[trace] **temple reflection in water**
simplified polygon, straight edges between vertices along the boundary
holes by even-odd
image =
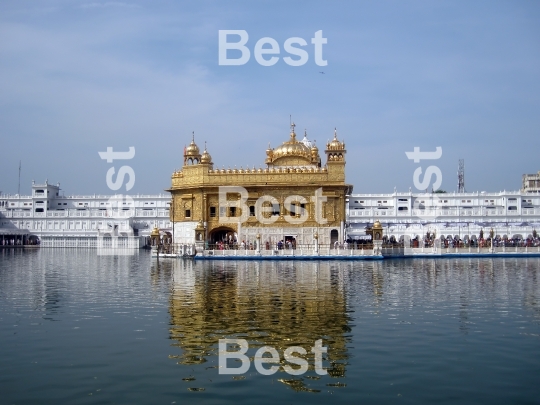
[[[267,345],[277,348],[284,366],[283,352],[289,346],[302,346],[308,353],[309,371],[298,379],[280,370],[274,377],[298,391],[312,391],[340,386],[354,370],[354,361],[363,362],[367,374],[380,358],[381,349],[394,350],[394,345],[407,347],[407,336],[416,324],[427,330],[443,330],[450,335],[475,335],[482,332],[487,324],[499,321],[503,315],[489,310],[488,302],[510,307],[523,308],[540,321],[538,278],[539,258],[438,259],[392,260],[377,262],[343,262],[199,261],[181,260],[152,262],[152,281],[157,289],[170,288],[168,309],[170,317],[169,334],[173,344],[168,355],[187,372],[207,373],[208,382],[199,384],[204,387],[218,375],[218,339],[223,338],[241,338],[249,341],[250,349],[247,354],[251,359],[258,348]],[[314,359],[310,349],[319,338],[328,349],[328,354],[323,359],[323,367],[327,368],[329,376],[319,378],[313,369]],[[257,374],[252,363],[249,373]],[[399,357],[404,353],[398,350],[395,355]]]
[[[177,357],[180,364],[202,364],[214,356],[217,365],[218,345],[219,338],[240,338],[248,340],[250,347],[249,356],[252,350],[267,345],[277,348],[283,360],[283,351],[289,346],[301,346],[308,352],[307,359],[312,370],[313,364],[313,354],[309,353],[316,340],[323,339],[323,343],[328,349],[324,364],[331,376],[344,376],[347,357],[347,343],[350,330],[344,287],[344,277],[347,273],[338,268],[341,264],[318,262],[294,263],[290,262],[219,262],[213,261],[198,265],[195,271],[193,262],[185,261],[173,270],[174,285],[170,300],[171,337],[182,350],[182,354]]]

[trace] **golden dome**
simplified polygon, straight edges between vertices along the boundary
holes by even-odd
[[[151,233],[151,236],[160,236],[160,232],[158,228],[156,227],[154,227]]]
[[[192,134],[192,140],[190,144],[185,149],[185,153],[183,154],[187,157],[196,157],[200,156],[200,152],[199,148],[194,141],[194,131]]]
[[[373,229],[382,229],[382,225],[379,220],[376,220],[373,226]]]
[[[207,164],[212,164],[212,161],[211,156],[208,152],[206,148],[206,141],[205,143],[205,150],[204,150],[200,160],[200,163]]]
[[[340,142],[337,138],[337,129],[335,129],[334,133],[334,137],[332,141],[328,143],[327,144],[327,149],[330,150],[343,150],[345,146],[344,143]]]
[[[271,171],[273,168],[286,167],[290,168],[295,167],[320,166],[320,158],[317,147],[315,147],[314,141],[312,142],[307,139],[307,131],[304,135],[304,139],[298,141],[294,128],[296,124],[292,123],[291,128],[290,136],[289,140],[284,142],[278,147],[274,149],[269,146],[266,152],[267,156],[265,162]]]
[[[309,149],[306,146],[299,142],[295,142],[295,140],[290,140],[292,141],[285,142],[279,147],[273,151],[273,155],[274,159],[284,156],[295,156],[306,157],[306,158],[310,157],[311,153]]]
[[[302,157],[307,159],[311,159],[311,152],[309,148],[302,142],[298,141],[295,134],[294,129],[295,124],[294,123],[290,126],[292,127],[289,141],[282,142],[283,144],[272,151],[267,150],[267,155],[272,157],[273,160],[277,159],[281,157]]]
[[[184,165],[191,165],[200,163],[201,159],[201,156],[199,148],[195,143],[194,140],[194,134],[193,132],[193,137],[191,142],[188,147],[184,147]]]
[[[198,147],[193,140],[187,148],[186,147],[186,151],[185,155],[188,156],[194,156],[199,155],[200,152]]]
[[[201,160],[200,162],[204,164],[208,164],[212,163],[211,157],[209,153],[205,150],[202,155]]]

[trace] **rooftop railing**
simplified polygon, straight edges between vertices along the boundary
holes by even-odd
[[[35,212],[31,210],[10,210],[2,211],[2,215],[7,218],[27,218],[32,217],[41,218],[45,217],[50,218],[83,217],[87,218],[96,217],[125,218],[134,217],[134,218],[141,217],[143,218],[150,217],[169,218],[169,210],[163,209],[157,209],[147,210],[143,209],[117,210],[84,209],[68,209],[66,210],[49,210],[46,212]]]

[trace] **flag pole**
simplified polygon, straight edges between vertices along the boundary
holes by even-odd
[[[21,159],[19,163],[18,181],[18,195],[20,195],[20,183],[21,167]]]

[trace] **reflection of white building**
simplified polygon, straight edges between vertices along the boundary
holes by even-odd
[[[169,216],[170,194],[150,195],[99,195],[65,196],[60,193],[60,184],[52,185],[47,182],[43,184],[32,183],[32,194],[28,196],[0,194],[0,229],[4,234],[24,232],[39,237],[42,247],[62,246],[69,247],[97,247],[97,237],[136,237],[139,245],[144,244],[154,225],[164,229],[170,227]]]
[[[479,235],[481,228],[485,232],[493,228],[496,235],[521,236],[526,239],[535,229],[540,232],[540,194],[522,192],[502,192],[493,193],[480,192],[470,193],[415,193],[411,192],[386,194],[353,194],[348,197],[347,211],[348,237],[354,239],[365,234],[364,228],[378,220],[383,224],[385,234],[398,238],[405,235],[422,237],[427,232],[436,232],[437,236],[457,236],[463,238],[467,235]]]

